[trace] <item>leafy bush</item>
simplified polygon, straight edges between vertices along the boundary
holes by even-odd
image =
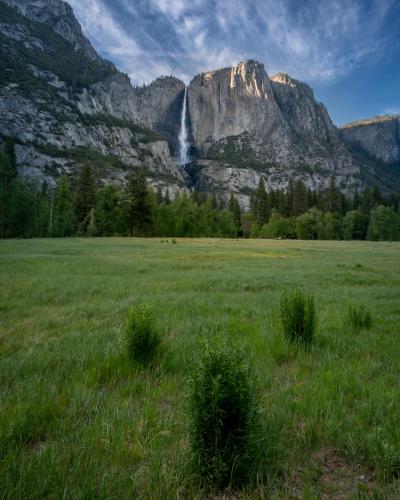
[[[125,322],[124,330],[129,357],[135,362],[146,365],[150,363],[156,356],[161,341],[161,337],[151,308],[147,305],[139,305],[129,309]]]
[[[249,372],[249,368],[240,351],[221,344],[213,347],[205,345],[193,372],[190,382],[189,409],[191,425],[190,430],[190,449],[194,471],[200,480],[217,487],[224,487],[246,482],[256,457],[254,439],[258,425],[257,401],[254,384]]]
[[[347,319],[350,324],[354,330],[358,331],[362,329],[369,329],[372,324],[372,319],[371,314],[368,308],[361,304],[350,304],[348,310]]]
[[[280,307],[281,321],[286,338],[291,341],[298,341],[304,343],[308,343],[312,341],[315,330],[316,318],[314,300],[313,294],[307,294],[298,288],[288,291],[282,292]]]

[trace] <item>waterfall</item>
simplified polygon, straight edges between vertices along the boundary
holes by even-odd
[[[179,158],[179,163],[181,167],[185,167],[186,164],[189,163],[189,158],[188,154],[189,148],[187,133],[187,87],[185,86],[184,96],[181,117],[181,123],[179,137],[178,136],[179,142],[180,153]]]

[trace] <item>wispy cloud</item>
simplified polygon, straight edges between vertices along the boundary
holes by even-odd
[[[110,58],[137,83],[147,82],[162,74],[173,74],[187,81],[198,72],[233,64],[245,58],[255,58],[265,63],[268,72],[284,71],[311,83],[331,82],[348,75],[362,65],[373,64],[393,41],[385,30],[385,21],[399,11],[397,0],[305,0],[301,2],[291,0],[156,0],[68,0],[73,7],[84,31],[103,55]]]

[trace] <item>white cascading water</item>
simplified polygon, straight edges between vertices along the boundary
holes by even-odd
[[[183,103],[181,118],[181,124],[180,131],[178,139],[179,139],[180,152],[179,161],[180,166],[184,168],[187,163],[189,163],[189,154],[188,156],[189,147],[187,133],[187,87],[185,86],[184,96]]]

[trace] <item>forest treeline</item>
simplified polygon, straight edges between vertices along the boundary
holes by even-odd
[[[84,164],[74,184],[68,176],[61,176],[53,190],[45,183],[39,184],[18,174],[14,143],[7,139],[0,157],[0,238],[31,237],[107,236],[205,237],[227,237],[371,240],[400,240],[400,195],[383,196],[377,188],[367,188],[351,197],[346,196],[336,186],[335,178],[331,178],[328,188],[319,191],[308,189],[302,181],[290,182],[287,189],[267,191],[263,179],[251,196],[250,211],[243,213],[237,199],[232,195],[224,207],[215,197],[194,191],[171,199],[168,192],[154,191],[148,186],[144,172],[137,171],[129,175],[124,189],[113,185],[98,186],[89,164]]]

